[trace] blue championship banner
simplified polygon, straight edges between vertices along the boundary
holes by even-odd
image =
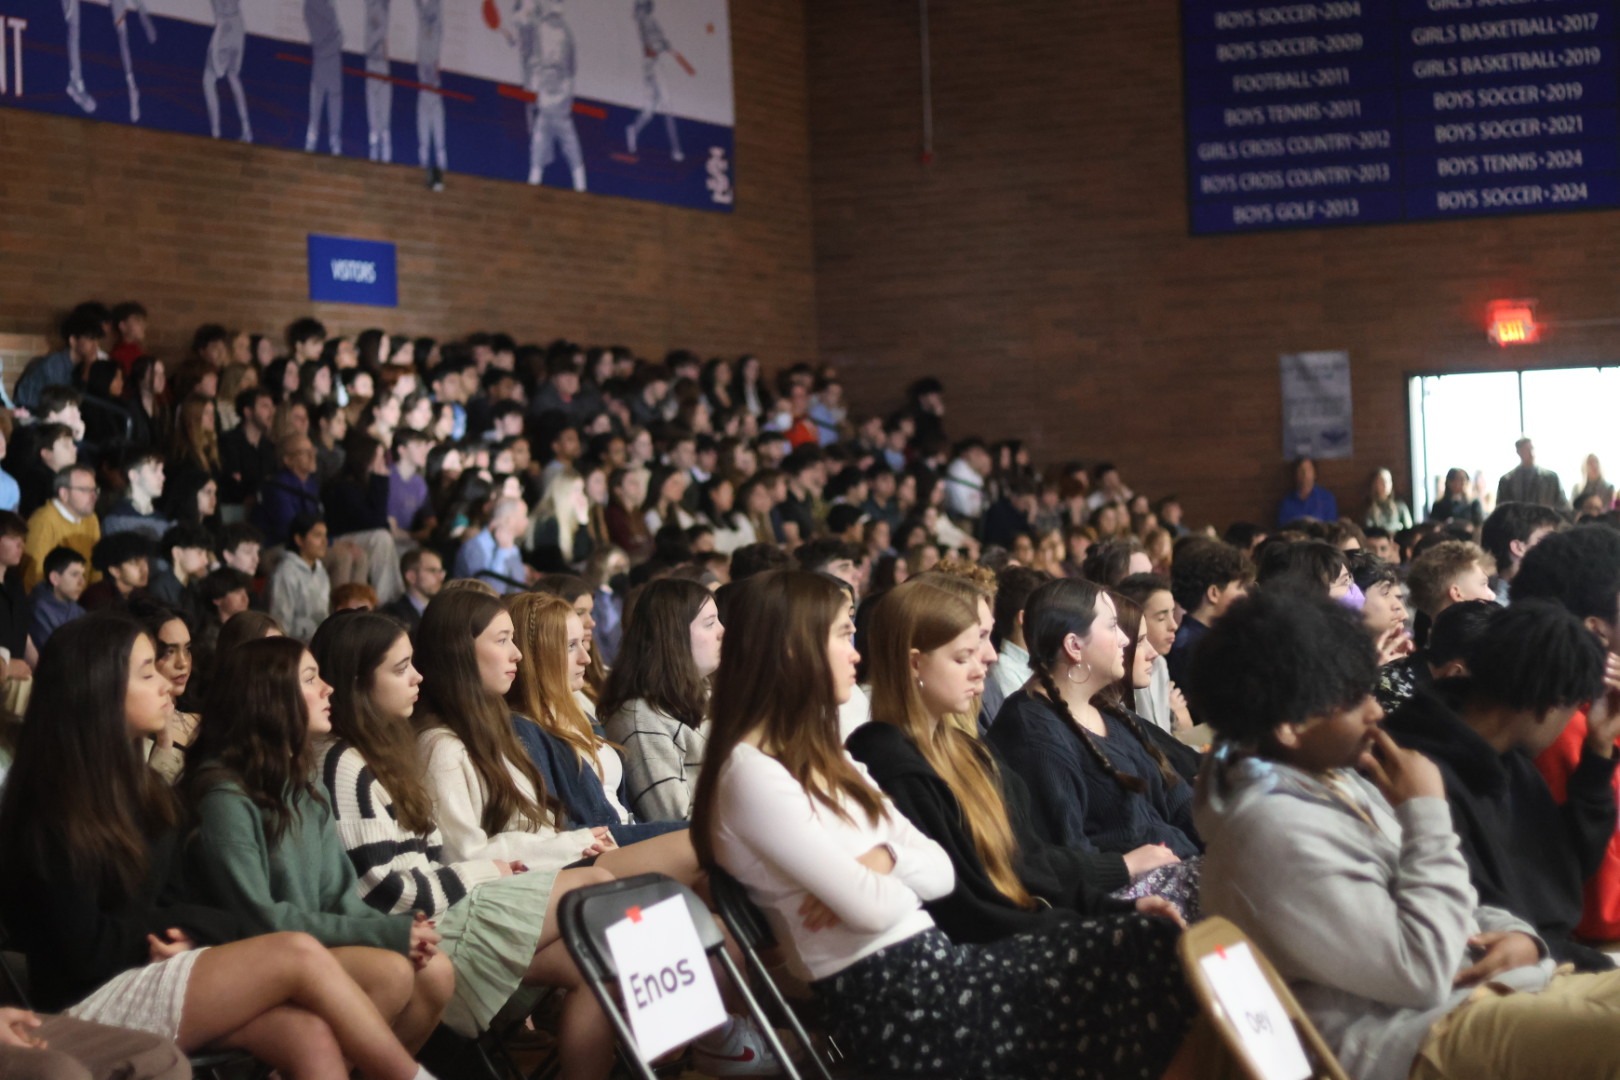
[[[721,211],[734,207],[732,74],[727,0],[0,0],[0,105],[419,167],[435,185],[450,171]]]
[[[1183,0],[1190,226],[1194,234],[1612,208],[1620,204],[1620,0],[1261,0]]]

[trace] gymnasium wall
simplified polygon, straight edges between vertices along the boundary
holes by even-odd
[[[1535,297],[1543,319],[1581,321],[1620,317],[1620,215],[1602,212],[1195,239],[1188,237],[1178,4],[1135,0],[1034,0],[997,4],[935,0],[930,4],[935,160],[922,164],[918,3],[818,0],[808,6],[817,293],[821,355],[843,369],[854,399],[894,405],[898,387],[922,372],[940,373],[947,381],[950,432],[1030,439],[1040,460],[1116,458],[1139,490],[1181,493],[1192,521],[1271,520],[1289,474],[1282,458],[1278,353],[1318,349],[1349,349],[1353,362],[1355,457],[1322,465],[1321,478],[1359,517],[1369,471],[1388,464],[1402,489],[1408,484],[1405,372],[1599,364],[1620,358],[1620,326],[1553,327],[1543,344],[1501,351],[1484,336],[1485,304],[1495,298]]]
[[[718,214],[451,174],[445,192],[429,192],[415,166],[390,167],[0,108],[0,333],[49,334],[65,309],[81,299],[140,299],[152,312],[153,345],[176,354],[203,320],[272,333],[311,309],[338,333],[376,326],[414,334],[459,335],[477,329],[507,329],[521,341],[564,336],[593,343],[620,342],[656,355],[677,344],[712,353],[756,352],[786,361],[813,358],[816,346],[810,207],[803,4],[747,1],[730,4],[736,112],[736,213]],[[307,302],[305,243],[309,232],[392,241],[398,246],[399,310]]]

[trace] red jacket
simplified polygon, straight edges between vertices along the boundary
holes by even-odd
[[[1582,920],[1575,930],[1577,935],[1588,940],[1609,941],[1620,939],[1620,831],[1610,841],[1600,868],[1586,883]],[[1536,759],[1536,765],[1559,803],[1565,802],[1567,782],[1579,761],[1588,730],[1587,714],[1584,709],[1575,714],[1556,743]],[[1620,796],[1620,771],[1616,772],[1614,783]]]

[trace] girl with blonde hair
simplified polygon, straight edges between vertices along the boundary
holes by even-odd
[[[973,681],[980,619],[959,596],[939,587],[942,576],[930,574],[895,589],[876,606],[869,638],[873,720],[852,735],[845,744],[905,815],[952,856],[958,885],[950,895],[927,905],[936,922],[956,941],[987,941],[1042,928],[1054,911],[1083,912],[1128,911],[1131,905],[1105,896],[1129,881],[1120,856],[1084,852],[1041,841],[1030,824],[1028,791],[1017,777],[1006,772],[986,745],[946,719],[965,681],[967,689],[982,689],[983,679]],[[1177,915],[1169,902],[1151,896],[1136,902],[1136,909],[1149,914]]]

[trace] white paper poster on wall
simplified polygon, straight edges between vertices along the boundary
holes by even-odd
[[[1353,426],[1350,357],[1347,351],[1313,351],[1282,354],[1280,360],[1283,424],[1282,456],[1289,460],[1305,457],[1320,459],[1347,458],[1353,455]]]
[[[732,67],[727,0],[0,0],[0,105],[325,154],[335,154],[724,211],[734,207]]]

